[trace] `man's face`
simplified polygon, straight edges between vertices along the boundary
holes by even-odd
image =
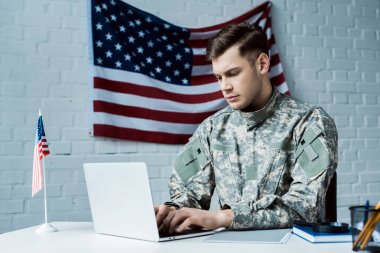
[[[213,71],[217,79],[224,96],[229,104],[234,110],[253,111],[261,109],[263,101],[265,95],[263,91],[263,78],[260,72],[260,64],[257,59],[253,67],[246,58],[241,56],[239,52],[239,48],[237,45],[228,49],[220,56],[212,61]]]

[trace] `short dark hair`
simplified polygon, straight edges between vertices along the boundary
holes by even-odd
[[[250,63],[254,62],[260,53],[266,53],[269,57],[268,51],[268,47],[266,34],[260,26],[252,24],[246,23],[241,23],[237,24],[233,24],[223,28],[213,37],[209,40],[206,53],[207,59],[211,61],[217,58],[223,54],[226,50],[235,45],[239,45],[240,55],[247,58]]]

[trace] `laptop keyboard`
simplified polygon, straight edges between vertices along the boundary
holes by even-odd
[[[202,229],[188,229],[180,233],[179,233],[176,232],[172,233],[161,231],[159,233],[160,238],[171,237],[178,235],[187,235],[192,234],[203,233],[208,231],[210,230]]]

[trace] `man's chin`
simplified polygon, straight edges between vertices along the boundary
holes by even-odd
[[[241,110],[241,106],[237,105],[239,104],[233,103],[229,103],[229,106],[234,110]]]

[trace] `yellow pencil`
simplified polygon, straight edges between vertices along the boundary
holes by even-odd
[[[356,239],[353,246],[353,250],[357,250],[360,245],[360,249],[364,249],[368,242],[371,237],[372,233],[376,226],[376,225],[380,218],[380,213],[374,212],[376,213],[373,213],[366,223],[364,227],[357,238]],[[375,208],[375,210],[380,210],[380,202],[378,202]]]
[[[380,219],[380,213],[376,213],[376,217],[369,228],[368,229],[367,233],[360,246],[360,249],[363,250],[365,248],[369,241],[375,228],[376,228],[376,226]]]

